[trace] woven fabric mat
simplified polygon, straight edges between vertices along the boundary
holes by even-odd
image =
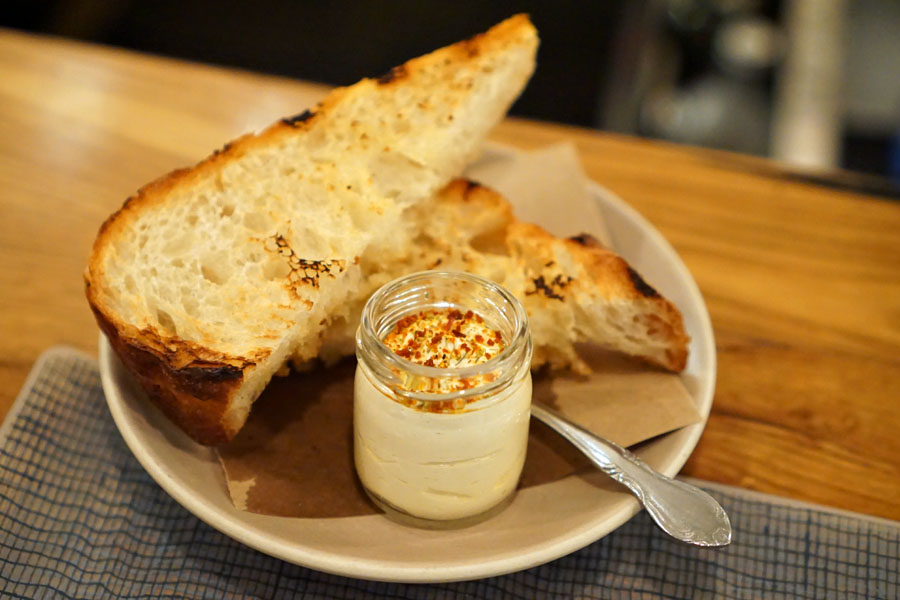
[[[839,512],[701,482],[722,504],[730,515],[735,531],[733,544],[723,549],[698,549],[670,541],[643,512],[606,538],[556,561],[518,573],[470,582],[422,585],[371,582],[325,574],[280,561],[243,546],[201,522],[169,497],[143,470],[120,437],[106,407],[95,360],[65,348],[52,348],[40,359],[0,432],[0,598],[381,598],[404,599],[465,598],[900,598],[900,523]]]

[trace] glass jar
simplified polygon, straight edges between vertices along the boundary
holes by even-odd
[[[515,490],[526,456],[532,389],[530,370],[532,343],[525,309],[511,293],[491,281],[466,273],[427,271],[400,278],[380,288],[366,303],[356,338],[357,366],[354,395],[354,459],[359,478],[371,498],[388,512],[421,525],[470,520],[503,505]],[[484,363],[456,368],[439,368],[416,363],[394,353],[383,341],[401,319],[429,309],[470,311],[482,317],[485,325],[500,332],[505,348]],[[456,391],[434,392],[415,391],[424,389]]]

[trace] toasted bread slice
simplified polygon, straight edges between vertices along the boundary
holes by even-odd
[[[534,346],[533,367],[548,364],[555,368],[569,368],[586,374],[588,367],[579,357],[575,345],[586,341],[635,356],[672,371],[681,371],[686,365],[689,341],[679,311],[644,280],[626,261],[587,235],[566,239],[556,238],[539,227],[516,220],[508,202],[495,191],[471,182],[457,179],[429,201],[406,210],[402,228],[388,243],[376,243],[363,258],[359,300],[345,307],[342,315],[330,327],[320,355],[328,360],[353,352],[353,336],[366,297],[387,281],[413,271],[431,269],[468,271],[501,283],[523,302],[530,320]]]
[[[378,79],[366,79],[350,87],[335,90],[315,109],[277,123],[261,133],[239,138],[194,167],[174,172],[142,188],[101,226],[85,275],[87,297],[99,324],[122,361],[171,420],[201,444],[227,442],[243,426],[251,406],[273,374],[292,356],[305,360],[317,356],[323,334],[337,308],[358,296],[362,259],[372,241],[391,237],[405,211],[434,195],[474,158],[485,136],[519,94],[533,71],[537,42],[536,31],[525,16],[516,16],[473,38],[410,61]]]

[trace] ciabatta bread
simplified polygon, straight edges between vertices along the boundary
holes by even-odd
[[[279,122],[260,134],[241,137],[192,168],[174,172],[142,188],[101,226],[85,275],[87,297],[99,323],[119,357],[168,416],[200,444],[216,444],[229,440],[245,422],[252,404],[271,377],[291,357],[303,361],[316,357],[329,322],[340,307],[359,298],[362,262],[372,241],[391,237],[406,210],[434,196],[474,158],[487,132],[498,122],[526,84],[533,68],[538,35],[526,17],[517,15],[479,36],[407,62],[380,79],[369,79],[331,93],[318,108]]]
[[[508,202],[495,191],[471,182],[457,179],[432,199],[405,210],[401,225],[389,240],[376,241],[362,259],[358,301],[344,305],[328,330],[319,356],[328,361],[353,352],[353,339],[365,299],[381,285],[412,271],[432,269],[469,271],[500,283],[522,301],[529,316],[534,348],[532,367],[548,364],[555,368],[569,368],[585,374],[589,369],[577,354],[576,344],[588,342],[629,354],[675,372],[686,366],[689,340],[679,311],[621,258],[588,235],[559,240],[539,227],[516,219]]]

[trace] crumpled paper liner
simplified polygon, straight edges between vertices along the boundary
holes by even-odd
[[[274,379],[254,405],[249,421],[233,441],[217,448],[234,505],[242,510],[275,516],[320,519],[379,513],[364,492],[354,471],[352,417],[354,358],[335,366]],[[632,359],[587,346],[580,351],[595,372],[589,377],[539,372],[534,375],[534,400],[552,407],[584,427],[627,447],[702,419],[678,375],[664,372]],[[588,232],[606,244],[610,239],[599,207],[590,195],[573,146],[565,144],[511,157],[489,152],[466,175],[498,190],[512,201],[518,218],[538,223],[556,235],[565,236]],[[593,468],[587,459],[555,433],[533,420],[520,488],[546,484]]]

